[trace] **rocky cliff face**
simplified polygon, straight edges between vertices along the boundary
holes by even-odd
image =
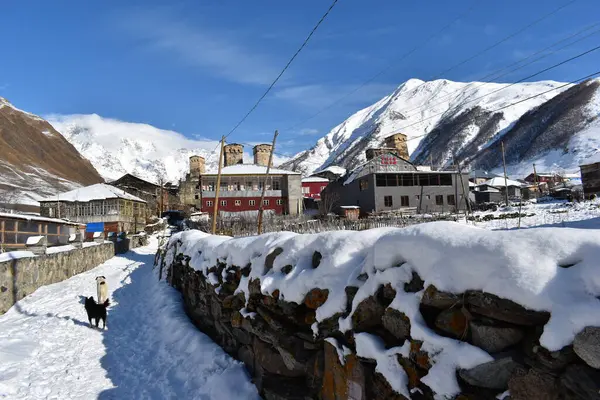
[[[10,191],[14,193],[16,187],[18,201],[25,202],[31,201],[36,195],[41,196],[50,195],[79,186],[103,182],[102,178],[91,163],[86,159],[58,132],[44,119],[16,108],[5,99],[0,98],[0,192],[6,193]]]
[[[566,85],[551,81],[511,84],[484,83],[480,82],[463,83],[440,80],[428,82],[411,79],[403,84],[394,92],[372,106],[358,112],[333,129],[310,149],[298,154],[284,165],[307,174],[327,166],[336,165],[350,169],[365,160],[364,153],[367,148],[381,146],[385,137],[400,132],[407,135],[411,161],[416,163],[443,167],[458,161],[474,168],[495,169],[501,166],[500,140],[506,141],[508,169],[517,173],[531,169],[531,162],[536,162],[543,171],[560,169],[577,170],[579,164],[600,158],[600,129],[597,118],[600,113],[600,80],[593,80],[574,85]]]

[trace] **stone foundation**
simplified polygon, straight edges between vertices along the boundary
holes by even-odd
[[[115,252],[113,243],[103,243],[97,245],[63,252],[0,262],[0,314],[4,313],[16,302],[42,286],[59,282],[98,266],[114,256]]]
[[[600,328],[587,328],[576,337],[574,344],[550,353],[538,343],[550,314],[526,309],[511,301],[480,291],[470,291],[458,294],[440,292],[433,286],[424,287],[420,277],[413,272],[413,279],[402,287],[380,286],[376,294],[362,301],[351,315],[352,301],[359,288],[346,287],[346,311],[318,323],[318,336],[314,337],[312,327],[316,321],[315,310],[328,300],[328,289],[312,289],[301,304],[284,301],[277,290],[269,294],[261,293],[261,281],[255,278],[249,282],[249,299],[242,293],[235,293],[243,276],[248,276],[251,266],[240,267],[217,264],[208,271],[210,278],[189,266],[189,255],[176,254],[172,263],[167,265],[164,257],[157,257],[162,276],[166,276],[171,285],[182,293],[186,312],[197,327],[209,336],[233,357],[243,362],[262,396],[268,400],[302,400],[313,399],[332,400],[405,399],[376,368],[375,360],[357,355],[357,336],[366,334],[376,338],[389,349],[402,347],[406,351],[397,353],[396,360],[408,378],[407,385],[413,399],[434,399],[434,393],[422,380],[436,363],[436,354],[430,354],[422,348],[422,342],[411,338],[411,321],[402,313],[389,306],[399,289],[409,293],[423,292],[420,307],[421,315],[430,329],[441,336],[469,343],[482,349],[492,355],[492,361],[455,372],[461,391],[454,399],[492,399],[509,389],[513,400],[549,399],[599,399],[600,393]],[[351,316],[353,331],[340,332],[339,318]],[[313,269],[318,267],[320,254],[313,256]],[[267,257],[267,265],[280,253]]]

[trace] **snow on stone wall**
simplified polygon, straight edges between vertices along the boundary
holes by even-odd
[[[304,235],[282,232],[235,239],[191,230],[174,235],[161,253],[160,268],[172,285],[182,292],[189,317],[228,352],[244,362],[265,398],[377,399],[428,398],[491,398],[510,389],[512,399],[567,398],[574,393],[598,396],[600,378],[600,231],[552,228],[496,232],[448,222],[437,222],[400,229],[388,228],[357,232],[343,231]]]

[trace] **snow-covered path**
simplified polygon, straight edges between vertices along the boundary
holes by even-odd
[[[194,327],[184,313],[179,294],[163,282],[158,282],[152,267],[156,247],[155,243],[112,259],[97,268],[62,282],[41,288],[19,302],[0,318],[0,398],[15,399],[199,399],[255,399],[259,398],[242,365],[230,357],[208,338]],[[94,278],[99,275],[106,275],[112,304],[108,311],[107,331],[102,331],[89,328],[81,296],[96,296]]]

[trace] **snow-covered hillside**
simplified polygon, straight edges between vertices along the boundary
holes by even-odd
[[[597,141],[600,137],[590,124],[600,111],[600,103],[597,99],[600,80],[591,81],[574,86],[552,81],[509,84],[475,82],[467,83],[438,80],[427,82],[412,78],[401,85],[392,93],[371,106],[359,111],[334,128],[312,148],[297,155],[284,165],[307,174],[328,165],[337,165],[347,168],[351,168],[364,160],[364,149],[381,146],[385,137],[400,132],[408,135],[408,148],[413,161],[420,164],[450,165],[454,154],[461,161],[474,166],[492,169],[498,166],[498,160],[489,153],[481,152],[489,148],[495,150],[499,137],[510,134],[522,116],[538,109],[547,112],[539,117],[536,133],[523,133],[507,153],[512,152],[510,163],[516,166],[537,158],[541,163],[545,154],[551,154],[548,167],[557,166],[568,169],[576,168],[579,162],[594,156],[598,151]],[[573,141],[568,149],[585,148],[585,156],[557,157],[550,152],[559,149],[564,153],[565,144]],[[572,130],[560,136],[552,131],[556,125],[569,122]],[[549,104],[547,110],[540,106]]]
[[[53,115],[48,117],[48,121],[85,157],[89,160],[106,180],[115,180],[127,173],[131,173],[143,179],[157,183],[161,176],[167,181],[176,182],[189,168],[189,157],[194,154],[207,158],[207,168],[216,163],[219,156],[211,153],[215,148],[217,143],[209,140],[192,140],[174,131],[159,129],[147,124],[125,122],[106,118],[93,114],[91,115]]]

